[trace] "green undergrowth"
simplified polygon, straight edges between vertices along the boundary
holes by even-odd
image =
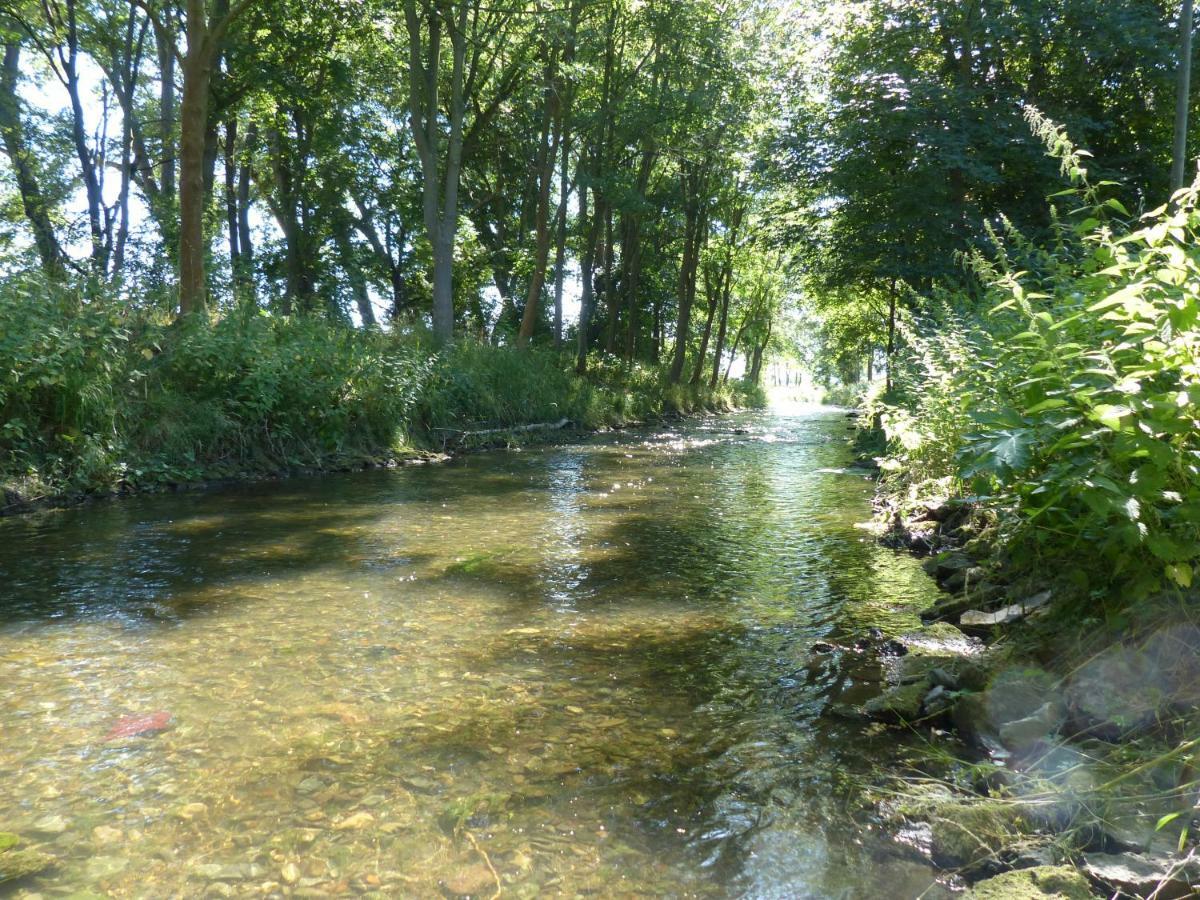
[[[996,236],[994,252],[970,259],[973,292],[941,291],[904,327],[908,358],[896,368],[894,393],[872,400],[863,421],[880,421],[886,436],[885,490],[897,505],[914,505],[931,498],[957,498],[986,511],[995,524],[993,538],[1015,570],[1053,572],[1072,597],[1097,609],[1128,608],[1159,592],[1190,588],[1200,563],[1200,221],[1195,188],[1180,193],[1173,204],[1136,218],[1109,196],[1110,184],[1088,182],[1084,157],[1054,124],[1031,112],[1031,124],[1063,166],[1072,187],[1062,193],[1049,241],[1033,243],[1010,229]]]
[[[0,283],[0,478],[9,506],[14,500],[160,486],[229,477],[361,465],[443,446],[445,430],[496,429],[566,419],[582,429],[622,424],[666,415],[761,404],[760,391],[738,384],[711,390],[669,385],[660,368],[595,361],[587,377],[575,376],[569,360],[547,350],[524,351],[465,341],[439,350],[423,335],[361,330],[313,319],[288,319],[253,310],[179,323],[115,300],[82,300],[78,293],[25,276]]]

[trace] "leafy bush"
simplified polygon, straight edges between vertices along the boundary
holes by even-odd
[[[1008,233],[994,258],[971,261],[986,284],[989,312],[985,319],[955,316],[946,310],[966,299],[950,297],[940,315],[909,327],[911,358],[899,379],[899,394],[880,409],[896,467],[912,482],[943,478],[1001,514],[1015,558],[1027,565],[1087,557],[1090,564],[1067,569],[1080,590],[1113,591],[1130,601],[1168,584],[1190,587],[1200,560],[1200,270],[1200,211],[1195,187],[1127,226],[1127,213],[1118,201],[1101,199],[1107,184],[1089,184],[1083,154],[1051,123],[1032,112],[1030,118],[1074,185],[1062,194],[1079,202],[1066,223],[1056,222],[1053,245],[1039,249]]]

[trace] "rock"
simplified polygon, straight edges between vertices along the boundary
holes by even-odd
[[[1157,664],[1170,705],[1178,709],[1187,710],[1200,705],[1200,627],[1189,624],[1165,627],[1154,632],[1142,645],[1142,653]]]
[[[120,843],[124,840],[124,834],[121,829],[104,825],[94,827],[92,832],[94,840],[98,845],[102,846]]]
[[[1014,836],[1022,832],[1018,824],[1022,808],[1012,803],[989,800],[976,801],[947,803],[936,808],[932,817],[931,853],[934,862],[941,867],[970,869],[986,861],[995,859]]]
[[[1068,682],[1065,694],[1074,730],[1108,740],[1115,740],[1146,729],[1155,723],[1159,711],[1168,701],[1169,693],[1156,662],[1138,649],[1119,644],[1110,647],[1077,669]]]
[[[58,835],[63,833],[68,829],[69,824],[66,818],[60,815],[47,815],[36,821],[32,826],[32,830],[37,833],[47,835]]]
[[[1067,866],[1039,866],[1007,872],[980,882],[963,895],[963,900],[1089,900],[1092,896],[1087,879],[1075,869]]]
[[[984,582],[988,574],[986,570],[977,566],[971,566],[964,569],[959,569],[942,580],[941,585],[946,592],[955,593],[969,589]]]
[[[991,612],[972,610],[962,613],[959,619],[959,627],[967,633],[985,636],[991,633],[994,628],[1012,624],[1024,618],[1032,611],[1042,607],[1051,599],[1051,592],[1045,591],[1034,596]]]
[[[85,868],[86,877],[91,881],[101,881],[119,874],[128,866],[130,860],[124,857],[106,856],[93,856],[87,862]]]
[[[933,787],[908,798],[899,804],[895,811],[906,823],[923,822],[929,824],[929,856],[935,864],[944,868],[977,869],[985,863],[997,862],[1002,852],[1025,834],[1032,830],[1025,815],[1025,806],[1019,803],[977,798],[964,798],[951,794],[941,787]]]
[[[939,599],[931,606],[921,611],[919,615],[923,622],[956,621],[963,613],[976,607],[984,605],[973,592],[968,595],[945,596]]]
[[[283,882],[290,885],[297,883],[301,876],[300,868],[293,862],[289,861],[281,867],[280,876]]]
[[[0,883],[16,880],[38,874],[55,865],[57,861],[53,856],[42,852],[28,849],[24,850],[10,849],[0,854]]]
[[[418,775],[407,777],[401,779],[402,783],[409,789],[419,793],[436,793],[442,790],[443,786],[439,781],[423,776]]]
[[[481,863],[463,868],[445,882],[445,888],[449,894],[460,897],[470,897],[486,895],[490,896],[496,890],[496,880],[489,869]]]
[[[342,831],[345,830],[359,830],[367,827],[371,825],[375,822],[375,817],[369,812],[362,811],[349,816],[341,820],[333,825],[334,830]]]
[[[955,724],[963,740],[994,755],[1006,755],[1009,749],[1023,750],[1056,731],[1064,721],[1065,715],[1061,705],[1057,700],[1057,683],[1053,676],[1041,669],[1028,667],[1006,669],[994,675],[982,693],[962,695],[955,709]]]
[[[936,685],[926,695],[923,701],[923,712],[928,717],[935,717],[943,715],[951,710],[954,704],[954,699],[950,692],[942,685]]]
[[[838,649],[838,647],[831,643],[823,641],[819,641],[813,644],[812,649],[815,653],[824,654],[832,653]]]
[[[323,789],[326,785],[322,779],[314,775],[305,778],[297,784],[296,789],[298,793],[306,795],[314,793]]]
[[[972,567],[974,563],[970,557],[960,551],[946,551],[935,556],[923,563],[925,570],[939,581],[943,581],[960,571],[964,571]]]
[[[1093,854],[1084,855],[1082,868],[1093,881],[1109,891],[1121,891],[1134,896],[1146,897],[1152,894],[1165,900],[1195,896],[1200,886],[1200,867],[1194,859],[1184,859],[1168,854]]]
[[[923,681],[911,684],[894,686],[864,704],[863,711],[869,717],[892,724],[903,724],[920,719],[927,686]]]
[[[905,634],[900,638],[911,653],[920,652],[930,655],[962,656],[978,654],[982,645],[976,640],[967,636],[959,629],[950,623],[939,622],[930,624],[916,631]]]
[[[179,818],[187,821],[207,814],[208,808],[206,804],[201,802],[193,802],[184,805],[175,810],[174,815]]]
[[[1061,858],[1057,852],[1052,838],[1046,837],[1043,841],[1034,840],[1011,847],[1006,848],[1006,861],[1013,869],[1026,869],[1058,865]]]
[[[1010,750],[1020,752],[1040,744],[1055,734],[1065,718],[1061,705],[1056,702],[1047,702],[1031,716],[999,724],[998,735],[1003,745]]]
[[[940,667],[936,667],[929,670],[928,675],[929,682],[936,687],[943,687],[950,691],[954,691],[959,689],[959,680],[958,676]]]

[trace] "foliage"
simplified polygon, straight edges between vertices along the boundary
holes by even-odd
[[[1054,124],[1032,111],[1030,120],[1074,185],[1060,195],[1078,203],[1045,246],[1032,245],[1013,232],[1003,237],[992,260],[976,254],[971,265],[986,286],[987,317],[956,317],[950,313],[911,324],[909,357],[896,396],[880,409],[895,455],[892,465],[913,481],[951,477],[980,502],[1002,513],[1015,559],[1028,565],[1088,557],[1090,565],[1066,568],[1080,590],[1115,592],[1128,601],[1165,586],[1191,587],[1200,558],[1200,430],[1200,248],[1200,212],[1194,187],[1133,223],[1107,182],[1090,183],[1084,157]]]
[[[0,355],[9,362],[0,375],[0,479],[27,494],[146,487],[230,475],[360,463],[389,456],[412,445],[440,446],[437,428],[501,427],[567,418],[587,428],[645,419],[668,413],[762,401],[751,388],[685,389],[670,386],[659,368],[599,362],[588,379],[570,373],[567,362],[551,351],[523,351],[464,340],[434,353],[424,332],[405,334],[352,329],[317,318],[287,318],[247,308],[210,321],[203,316],[172,324],[150,308],[137,311],[116,298],[82,298],[35,276],[23,276],[0,283]]]
[[[776,202],[803,263],[806,290],[828,321],[835,369],[862,371],[867,357],[881,348],[879,303],[863,301],[898,288],[899,304],[922,316],[937,285],[978,298],[974,273],[960,266],[959,254],[990,249],[989,231],[1004,217],[1035,242],[1052,241],[1054,228],[1043,198],[1058,187],[1056,168],[1023,120],[1023,106],[1032,103],[1068,127],[1107,167],[1095,177],[1121,179],[1114,191],[1130,209],[1156,205],[1167,189],[1176,40],[1172,33],[1179,5],[1150,0],[1113,3],[1100,0],[866,0],[860,3],[830,4],[804,13],[816,50],[798,61],[785,98],[787,113],[777,129],[774,162],[791,193]]]

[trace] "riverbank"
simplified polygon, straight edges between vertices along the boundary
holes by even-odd
[[[874,530],[879,541],[924,556],[924,569],[940,585],[944,596],[920,614],[925,627],[881,645],[900,660],[860,712],[892,727],[918,730],[930,739],[919,775],[903,774],[879,789],[878,809],[899,841],[940,867],[975,898],[1195,896],[1200,886],[1194,823],[1198,795],[1195,762],[1200,745],[1200,632],[1185,600],[1161,595],[1132,606],[1104,608],[1078,587],[1083,580],[1069,566],[1041,569],[1012,554],[997,513],[938,484],[908,484],[902,493],[884,479],[877,496]],[[858,431],[856,444],[880,448],[879,439]]]
[[[92,498],[429,461],[466,448],[537,440],[542,430],[593,430],[699,411],[762,405],[761,391],[742,384],[671,384],[662,367],[593,360],[586,375],[576,375],[572,358],[549,351],[498,347],[468,340],[438,349],[423,335],[352,329],[322,321],[233,314],[211,321],[166,324],[149,314],[99,302],[67,309],[48,304],[44,315],[33,315],[10,298],[2,305],[3,347],[11,361],[0,377],[0,515],[71,504]]]

